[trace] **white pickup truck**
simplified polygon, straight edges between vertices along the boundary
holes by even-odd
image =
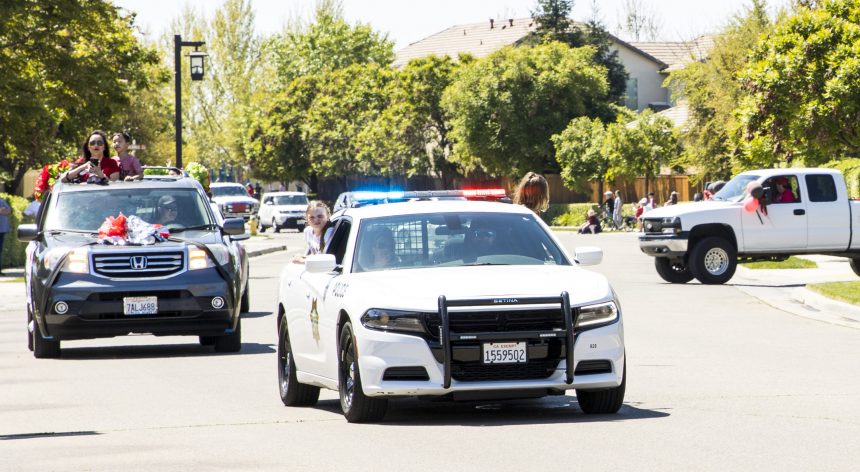
[[[639,236],[640,250],[655,258],[655,269],[663,279],[671,283],[685,283],[695,278],[705,284],[722,284],[731,279],[739,261],[783,260],[791,255],[806,254],[824,254],[848,257],[854,272],[860,275],[860,201],[849,198],[844,178],[839,171],[819,168],[792,168],[747,171],[733,178],[708,201],[663,207],[647,212],[643,218],[643,234]],[[751,182],[757,182],[764,189],[758,204],[750,205],[748,188]]]

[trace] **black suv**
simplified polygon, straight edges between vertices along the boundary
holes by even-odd
[[[29,347],[37,358],[59,357],[61,340],[100,338],[139,333],[159,335],[196,335],[202,345],[213,345],[217,352],[235,352],[241,349],[241,313],[248,310],[248,263],[244,248],[236,240],[247,239],[242,218],[224,219],[217,213],[198,182],[183,173],[178,176],[147,176],[143,181],[113,182],[106,185],[57,183],[45,197],[35,224],[18,226],[18,239],[29,242],[25,274],[27,297]],[[99,244],[98,230],[107,217],[119,215],[134,215],[149,223],[161,222],[171,232],[168,240],[144,245]]]

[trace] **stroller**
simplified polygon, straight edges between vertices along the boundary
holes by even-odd
[[[592,210],[594,210],[597,215],[600,222],[601,227],[605,230],[616,230],[621,229],[616,226],[611,214],[608,210],[605,205],[592,205]]]

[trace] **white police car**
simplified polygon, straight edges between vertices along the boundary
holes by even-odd
[[[286,406],[315,405],[321,387],[339,391],[343,412],[349,422],[377,421],[385,415],[388,398],[406,396],[444,397],[456,400],[538,397],[575,388],[580,407],[587,413],[615,413],[622,405],[625,389],[625,353],[621,309],[607,278],[576,266],[600,263],[602,252],[597,248],[577,248],[575,260],[568,255],[541,220],[523,206],[488,202],[452,201],[412,201],[345,209],[334,216],[334,232],[326,253],[307,257],[305,264],[287,264],[280,277],[277,320],[280,397]]]

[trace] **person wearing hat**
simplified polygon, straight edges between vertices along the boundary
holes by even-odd
[[[154,223],[158,224],[165,225],[175,222],[178,216],[178,208],[176,200],[172,195],[164,195],[158,199],[156,207],[156,217]]]
[[[580,227],[579,232],[581,234],[596,234],[601,232],[601,228],[599,220],[597,217],[596,213],[593,209],[589,209],[587,213],[587,218],[584,224]]]
[[[611,218],[614,212],[614,202],[613,193],[607,190],[604,194],[605,200],[603,204],[605,211],[607,216]]]
[[[774,181],[776,188],[776,194],[775,203],[792,203],[796,202],[796,198],[792,190],[789,182],[787,178],[783,176],[781,176],[774,179]]]

